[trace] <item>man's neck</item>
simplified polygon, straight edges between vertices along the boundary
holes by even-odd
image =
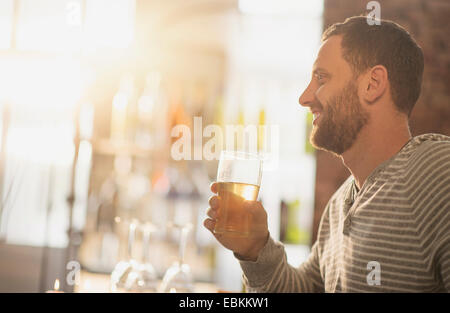
[[[352,174],[359,189],[361,189],[365,181],[375,168],[385,161],[389,159],[400,151],[405,144],[411,139],[411,136],[407,122],[401,123],[392,123],[388,126],[388,122],[383,123],[383,127],[379,127],[375,130],[368,125],[361,131],[352,147],[341,155],[342,161]]]

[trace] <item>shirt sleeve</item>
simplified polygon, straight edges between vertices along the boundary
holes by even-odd
[[[427,250],[431,249],[431,260],[439,281],[439,286],[450,292],[450,140],[444,143],[440,142],[434,142],[427,146],[428,150],[428,154],[423,154],[427,157],[422,162],[427,166],[422,170],[426,173],[422,179],[422,184],[418,185],[417,191],[425,191],[421,199],[422,200],[420,210],[426,212],[431,212],[427,215],[420,215],[423,216],[418,223],[420,227],[418,229],[422,246]]]
[[[436,234],[435,238],[437,249],[435,263],[437,266],[437,273],[440,281],[443,285],[447,292],[450,293],[450,179],[447,179],[446,185],[439,186],[439,190],[448,189],[445,193],[446,195],[443,202],[445,203],[439,211],[438,209],[435,215],[440,217],[439,220],[444,227],[435,227],[435,232],[432,232],[432,235]],[[450,177],[450,170],[448,171],[448,177]],[[444,211],[444,215],[440,214]],[[449,163],[449,169],[450,169],[450,161]]]
[[[448,293],[450,293],[450,242],[447,242],[446,246],[444,246],[442,251],[443,251],[438,261],[438,267],[439,275],[441,278],[445,288]]]
[[[320,271],[318,253],[318,242],[314,244],[310,255],[306,261],[296,268],[288,264],[284,247],[281,243],[276,241],[269,237],[268,241],[260,253],[256,262],[242,260],[235,254],[239,261],[243,272],[243,280],[249,292],[303,292],[308,293],[324,291],[324,286]]]

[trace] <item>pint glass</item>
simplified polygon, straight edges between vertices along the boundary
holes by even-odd
[[[214,232],[218,234],[225,234],[240,237],[245,237],[249,236],[249,215],[244,206],[244,201],[249,200],[253,201],[257,200],[261,180],[262,170],[262,159],[256,154],[237,151],[222,151],[219,162],[217,178],[217,190],[220,200],[220,204]]]

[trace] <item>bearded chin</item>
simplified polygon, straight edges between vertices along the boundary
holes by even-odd
[[[313,128],[311,135],[310,140],[313,146],[318,149],[327,151],[337,155],[341,155],[351,147],[356,139],[356,135],[350,137],[343,135],[342,129],[338,129],[341,127],[332,127],[336,124],[323,120],[321,124]]]
[[[367,123],[369,119],[369,114],[362,107],[358,99],[356,87],[350,82],[339,95],[332,98],[330,102],[325,106],[323,106],[324,110],[321,114],[317,124],[311,132],[310,141],[315,148],[327,151],[337,155],[341,155],[346,151],[352,147],[358,136],[361,130]]]

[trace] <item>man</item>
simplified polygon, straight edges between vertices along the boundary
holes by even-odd
[[[421,49],[402,27],[390,21],[381,21],[381,25],[368,26],[365,17],[354,17],[330,27],[323,34],[323,43],[314,64],[311,81],[299,99],[300,104],[309,108],[314,115],[313,128],[310,140],[316,147],[338,155],[352,174],[330,199],[325,209],[319,226],[318,237],[307,260],[296,269],[287,263],[283,245],[272,238],[268,232],[266,211],[258,201],[247,201],[252,236],[242,239],[212,233],[221,244],[233,251],[243,270],[245,283],[249,291],[266,292],[450,292],[450,137],[436,134],[427,134],[412,138],[408,126],[408,118],[420,93],[424,62]],[[209,217],[204,223],[206,228],[213,231],[221,198],[213,196],[207,213]],[[216,193],[217,185],[212,183],[211,190]]]

